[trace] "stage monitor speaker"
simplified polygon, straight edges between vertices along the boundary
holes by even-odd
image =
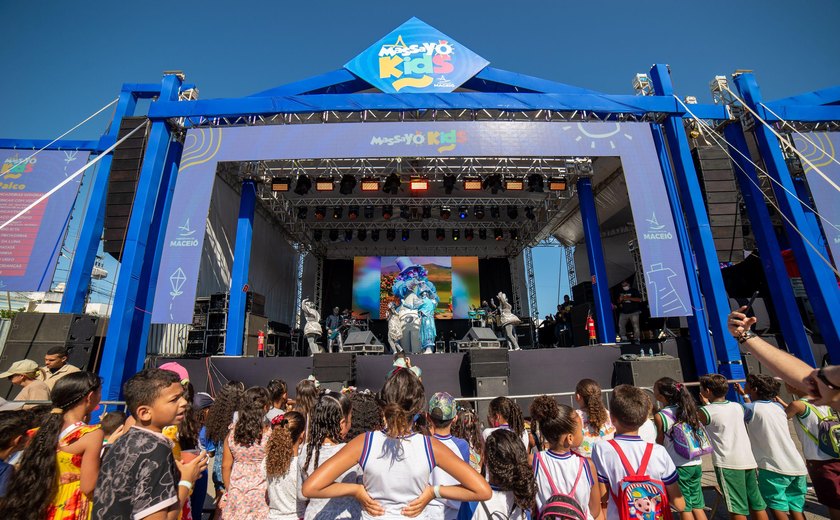
[[[586,320],[592,307],[589,303],[580,305],[576,305],[572,308],[571,319],[571,325],[572,337],[574,346],[585,346],[589,344],[589,337],[586,328]]]
[[[267,332],[268,319],[265,317],[250,313],[246,314],[245,333],[244,355],[246,356],[255,357],[259,355],[258,348],[258,336],[260,331]]]
[[[651,388],[656,381],[662,377],[670,377],[678,381],[683,381],[683,375],[680,360],[671,356],[656,356],[640,358],[636,360],[628,361],[619,360],[614,363],[614,385],[625,384],[646,388]]]
[[[484,327],[471,327],[465,336],[464,335],[463,341],[477,341],[481,340],[490,341],[495,341],[498,339],[492,329]]]
[[[509,351],[506,349],[471,349],[469,353],[470,371],[470,376],[477,379],[484,377],[506,377],[510,374],[509,361]]]
[[[508,377],[480,377],[476,379],[476,397],[492,397],[505,396],[509,395],[509,384]],[[477,407],[476,411],[479,421],[486,423],[488,415],[489,400],[480,400],[476,402]],[[488,423],[484,426],[490,426]]]
[[[371,331],[353,331],[348,334],[347,338],[343,341],[343,345],[347,346],[358,345],[381,345],[381,343]]]

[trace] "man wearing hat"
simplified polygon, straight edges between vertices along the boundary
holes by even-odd
[[[457,406],[454,398],[447,392],[438,392],[433,395],[429,402],[428,420],[432,435],[451,450],[464,461],[469,463],[470,457],[470,449],[466,440],[451,436],[451,425],[457,415]],[[442,518],[446,520],[456,520],[461,506],[461,502],[445,499],[435,499],[426,506],[430,511],[429,518]],[[441,486],[458,485],[458,481],[438,467],[434,467],[430,479],[430,484],[435,487]]]
[[[395,263],[400,272],[396,277],[392,289],[393,294],[401,300],[401,304],[399,308],[399,315],[403,330],[403,335],[400,344],[403,349],[410,353],[419,353],[422,349],[420,334],[420,316],[418,312],[423,303],[420,297],[421,292],[428,291],[432,299],[438,300],[436,289],[433,282],[428,280],[428,272],[422,265],[416,264],[408,257],[397,257]]]
[[[39,371],[39,367],[36,362],[28,359],[24,359],[16,362],[7,370],[0,374],[0,378],[7,378],[15,385],[23,387],[20,393],[15,397],[14,401],[50,401],[50,390],[46,383],[37,379],[37,375]]]

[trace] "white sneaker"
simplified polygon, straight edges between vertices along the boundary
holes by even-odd
[[[426,348],[423,353],[424,354],[432,354],[434,353],[432,349],[430,348]]]

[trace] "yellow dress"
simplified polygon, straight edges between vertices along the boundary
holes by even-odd
[[[92,505],[88,497],[81,492],[80,485],[82,454],[72,454],[59,450],[57,452],[58,476],[59,484],[57,493],[53,499],[47,511],[46,520],[87,520],[91,518]],[[76,442],[85,435],[100,428],[100,425],[90,426],[80,422],[74,425],[71,430],[59,439],[59,448],[66,447]]]

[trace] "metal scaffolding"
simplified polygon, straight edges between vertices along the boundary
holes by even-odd
[[[533,263],[532,248],[530,247],[526,247],[523,252],[525,260],[526,276],[528,296],[530,308],[530,314],[539,318],[540,314],[538,307],[538,302]]]

